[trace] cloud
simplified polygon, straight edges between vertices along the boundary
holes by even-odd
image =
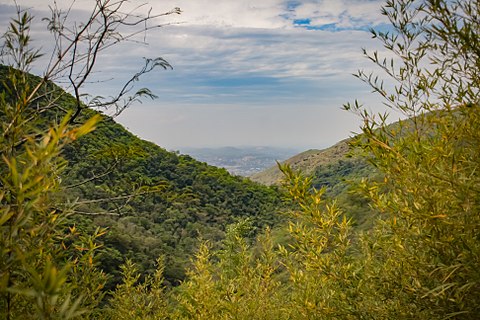
[[[282,29],[295,27],[318,28],[327,25],[334,25],[340,28],[356,29],[385,23],[385,19],[379,14],[380,7],[384,0],[264,0],[260,1],[248,0],[224,0],[220,1],[204,0],[165,0],[160,2],[156,1],[146,2],[128,1],[124,3],[123,12],[147,13],[151,7],[154,14],[167,12],[177,7],[183,11],[182,15],[174,20],[178,22],[183,22],[189,25],[195,25],[228,28]],[[90,11],[95,1],[89,0],[57,1],[58,7],[65,10],[70,9],[76,12],[81,11]],[[25,8],[39,8],[38,0],[19,0],[18,3]],[[0,0],[0,4],[12,5],[12,0]],[[301,20],[305,23],[297,23]]]
[[[200,100],[213,96],[224,98],[248,99],[257,98],[262,100],[269,99],[292,98],[289,88],[294,83],[300,83],[307,87],[339,84],[347,78],[359,68],[366,66],[366,60],[362,58],[361,50],[370,40],[370,35],[364,32],[351,30],[342,32],[341,36],[327,31],[312,31],[301,29],[258,30],[242,28],[232,28],[226,29],[201,26],[179,26],[167,29],[150,40],[150,49],[164,57],[174,65],[174,72],[161,73],[159,77],[163,84],[162,88],[169,88],[166,97],[173,93],[172,100],[181,91],[187,93],[188,99],[192,98],[192,93],[202,92],[208,94],[196,96]],[[178,91],[172,91],[169,84],[178,89]]]
[[[283,140],[290,145],[314,145],[315,140],[324,145],[345,137],[359,124],[340,110],[341,104],[359,97],[376,107],[379,103],[371,98],[367,87],[350,75],[359,69],[371,69],[367,60],[362,57],[361,48],[365,47],[380,51],[384,50],[365,31],[368,27],[381,25],[380,1],[350,0],[305,0],[299,1],[271,0],[255,1],[221,0],[165,0],[151,3],[155,12],[164,12],[178,6],[183,10],[183,15],[163,17],[158,23],[183,22],[154,30],[147,35],[146,45],[128,42],[104,52],[99,61],[92,83],[84,90],[94,95],[112,95],[129,76],[142,66],[142,57],[163,57],[173,65],[174,70],[154,72],[145,76],[138,85],[150,88],[160,98],[128,111],[119,119],[137,134],[168,147],[195,145],[246,144],[281,144]],[[37,19],[32,37],[48,51],[48,35],[41,20]],[[38,0],[18,0],[21,5],[32,6],[37,17],[48,15],[46,5],[38,6]],[[81,18],[92,3],[92,0],[77,0],[72,19]],[[14,12],[10,1],[0,0],[1,17],[5,18],[8,12]],[[64,6],[68,1],[57,1]]]
[[[303,25],[304,27],[320,29],[328,29],[332,30],[339,29],[365,29],[386,23],[385,19],[380,14],[380,8],[384,1],[382,0],[309,0],[300,2],[295,9],[295,20],[304,20],[308,19],[308,23]]]

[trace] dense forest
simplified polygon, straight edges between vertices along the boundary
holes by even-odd
[[[184,279],[185,268],[198,245],[198,239],[209,240],[215,243],[224,237],[225,226],[241,219],[249,219],[257,230],[277,224],[282,218],[279,213],[283,204],[279,193],[273,188],[268,188],[243,178],[230,175],[224,170],[201,163],[188,156],[168,152],[153,144],[135,137],[110,119],[105,117],[98,124],[95,131],[65,148],[62,153],[69,164],[63,179],[67,185],[74,186],[69,193],[69,199],[80,198],[76,211],[82,213],[73,217],[73,221],[85,227],[92,226],[106,227],[109,231],[101,241],[103,245],[102,270],[112,275],[118,275],[120,265],[128,258],[137,263],[143,272],[148,271],[153,272],[155,259],[162,255],[166,256],[164,277],[173,285]],[[98,214],[91,220],[92,214]]]
[[[111,106],[118,112],[150,91],[142,89],[123,100],[129,88],[111,101],[82,102],[81,90],[102,47],[116,41],[124,15],[116,3],[105,2],[79,30],[67,30],[52,16],[51,31],[60,38],[73,41],[72,46],[57,45],[54,60],[41,78],[29,74],[30,66],[39,58],[39,52],[30,46],[29,28],[32,17],[20,9],[3,38],[0,104],[1,134],[0,245],[0,318],[5,319],[477,319],[480,312],[480,188],[480,109],[479,97],[480,69],[478,1],[388,0],[381,11],[392,24],[388,32],[371,32],[390,52],[389,58],[365,51],[366,57],[384,73],[380,75],[360,72],[356,75],[384,99],[385,105],[406,118],[391,126],[387,114],[373,114],[358,101],[343,106],[363,119],[362,133],[348,141],[355,157],[316,169],[312,177],[305,176],[286,165],[279,166],[284,176],[282,187],[266,187],[161,148],[132,135],[108,117],[89,108]],[[69,74],[72,96],[56,86],[52,80],[63,72]],[[142,74],[154,66],[168,68],[166,60],[147,61]],[[396,85],[385,85],[384,75]]]

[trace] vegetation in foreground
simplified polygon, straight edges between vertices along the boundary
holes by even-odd
[[[384,98],[386,105],[409,117],[395,128],[386,126],[387,115],[369,115],[358,102],[344,107],[358,113],[364,120],[363,132],[353,143],[381,175],[381,179],[363,180],[355,191],[368,199],[379,215],[371,230],[360,232],[355,230],[335,201],[324,200],[324,190],[312,188],[311,180],[284,168],[286,191],[294,207],[288,229],[291,239],[286,246],[274,245],[268,228],[253,244],[245,236],[251,230],[248,222],[239,222],[230,226],[219,250],[212,250],[210,241],[201,244],[185,281],[175,289],[168,290],[163,287],[163,259],[157,260],[157,271],[140,283],[134,264],[127,262],[123,268],[123,283],[101,304],[105,279],[97,264],[98,238],[106,231],[99,229],[92,236],[82,236],[75,227],[67,224],[66,216],[75,209],[76,203],[61,203],[62,182],[58,178],[66,163],[58,156],[73,141],[93,130],[98,119],[93,117],[79,124],[71,123],[69,115],[45,128],[36,126],[32,110],[39,88],[30,86],[21,67],[35,58],[23,50],[22,64],[16,65],[21,71],[11,68],[0,99],[2,111],[2,164],[0,270],[0,311],[3,318],[54,319],[85,318],[102,319],[456,319],[476,319],[480,313],[479,185],[478,160],[480,155],[479,82],[480,61],[477,14],[480,10],[478,1],[394,0],[387,2],[383,10],[394,26],[389,33],[374,33],[394,55],[393,60],[383,59],[375,53],[367,56],[398,84],[389,92],[377,76],[361,73],[357,75]]]

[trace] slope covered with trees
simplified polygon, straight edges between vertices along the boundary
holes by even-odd
[[[64,149],[64,156],[70,162],[66,171],[65,182],[69,185],[75,185],[94,176],[100,177],[72,189],[70,196],[74,195],[87,204],[76,208],[84,217],[99,213],[93,220],[93,225],[99,225],[110,228],[103,241],[108,254],[103,266],[107,270],[117,269],[128,257],[140,263],[143,272],[147,268],[153,268],[155,259],[161,255],[166,255],[165,277],[174,284],[184,277],[184,269],[189,263],[189,258],[197,247],[199,238],[216,242],[224,237],[225,227],[239,219],[250,219],[259,230],[268,225],[273,225],[279,222],[279,212],[282,205],[279,193],[275,189],[264,187],[247,179],[230,175],[227,171],[201,163],[186,155],[178,155],[135,137],[119,125],[104,117],[95,131]],[[96,199],[104,199],[96,203],[89,203]],[[122,195],[128,197],[115,200]]]
[[[334,145],[328,148],[320,150],[316,149],[312,149],[298,154],[282,162],[282,164],[289,165],[292,169],[303,172],[306,175],[313,175],[318,168],[338,165],[339,161],[348,161],[347,157],[351,152],[348,139],[337,143]],[[267,185],[280,185],[284,177],[284,176],[278,166],[273,166],[268,169],[251,176],[251,180]]]
[[[312,187],[318,189],[325,188],[325,195],[330,198],[336,198],[340,206],[346,211],[348,216],[358,228],[366,229],[371,226],[376,217],[376,211],[370,207],[367,198],[352,192],[352,188],[364,178],[373,178],[378,177],[378,173],[372,165],[368,163],[356,149],[351,146],[354,138],[350,138],[339,142],[328,148],[320,150],[312,149],[296,155],[282,162],[281,166],[289,166],[292,170],[300,172],[305,176],[311,177]],[[284,174],[278,165],[252,176],[251,180],[267,185],[282,185],[284,178]]]
[[[156,259],[162,255],[166,256],[165,276],[173,285],[183,279],[185,267],[189,264],[189,259],[198,245],[198,239],[210,240],[215,243],[224,237],[225,227],[239,219],[250,219],[259,230],[268,225],[272,226],[280,221],[279,213],[282,203],[278,191],[252,182],[247,179],[230,175],[227,171],[199,162],[188,156],[169,152],[152,143],[139,139],[108,117],[86,109],[77,121],[83,122],[92,117],[98,117],[96,130],[64,147],[61,154],[68,163],[62,176],[63,183],[67,191],[63,201],[77,203],[71,219],[72,223],[81,224],[84,230],[93,231],[97,226],[106,227],[109,231],[102,239],[102,269],[115,278],[119,275],[120,265],[130,258],[139,265],[141,272],[153,272]],[[52,85],[61,97],[62,111],[50,111],[43,120],[39,119],[39,126],[51,119],[64,117],[67,111],[75,109],[74,98]],[[8,67],[0,67],[0,78],[6,80],[9,72]],[[39,79],[29,75],[31,83],[38,83]]]

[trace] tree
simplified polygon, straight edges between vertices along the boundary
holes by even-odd
[[[480,58],[479,43],[480,25],[477,17],[480,7],[479,1],[405,0],[388,0],[382,11],[392,24],[392,29],[387,32],[372,31],[373,36],[381,41],[393,57],[383,59],[377,52],[371,53],[365,52],[366,56],[386,74],[393,85],[393,89],[376,75],[359,72],[357,76],[371,86],[383,99],[386,106],[404,115],[406,119],[393,126],[387,126],[387,114],[374,115],[368,112],[357,102],[344,106],[362,115],[365,124],[354,145],[366,151],[366,157],[384,174],[384,181],[364,182],[362,189],[382,215],[375,229],[363,238],[363,248],[366,259],[364,294],[368,299],[366,314],[374,314],[379,318],[446,318],[473,319],[479,315],[480,274],[478,269],[480,248],[478,237],[480,218],[478,158],[480,149],[479,120],[479,76]]]
[[[101,117],[84,111],[91,107],[113,108],[116,115],[141,97],[154,97],[148,89],[141,89],[130,95],[134,83],[143,74],[151,71],[156,67],[169,68],[169,64],[161,58],[147,59],[144,68],[128,80],[117,96],[110,99],[96,98],[85,104],[81,99],[84,95],[81,88],[91,76],[99,54],[105,49],[162,25],[150,23],[157,17],[181,12],[177,9],[160,15],[142,15],[136,12],[123,13],[122,9],[128,1],[96,0],[90,16],[83,24],[69,24],[69,11],[65,12],[56,7],[56,2],[51,8],[52,17],[46,18],[55,46],[41,79],[36,79],[27,73],[42,55],[40,51],[30,46],[30,27],[33,17],[17,6],[17,17],[13,19],[3,37],[4,42],[1,53],[2,71],[0,102],[0,116],[3,133],[0,137],[0,150],[2,157],[0,168],[1,181],[0,200],[0,316],[5,319],[27,318],[32,319],[62,319],[95,317],[95,308],[101,300],[105,277],[96,265],[97,238],[106,232],[99,228],[92,236],[82,235],[75,226],[67,224],[67,218],[74,210],[75,202],[66,202],[62,195],[62,182],[60,176],[66,164],[60,155],[64,147],[94,129]],[[69,97],[50,81],[67,78],[75,98],[75,109],[65,110],[62,104]]]
[[[189,278],[173,293],[177,303],[173,318],[179,319],[289,319],[286,304],[284,291],[276,276],[279,266],[269,230],[256,241],[260,244],[255,252],[247,242],[246,234],[251,232],[251,222],[245,220],[228,226],[225,239],[222,243],[222,249],[213,254],[208,241],[201,244],[191,269],[188,273]]]
[[[157,269],[152,277],[147,274],[146,280],[139,284],[140,275],[134,265],[129,259],[122,267],[123,283],[117,287],[110,301],[105,317],[107,319],[120,319],[131,320],[136,319],[141,320],[165,319],[168,314],[167,305],[164,292],[163,283],[163,260],[159,258],[157,261]]]
[[[352,226],[350,222],[339,208],[335,201],[326,201],[324,195],[326,188],[317,190],[312,185],[312,178],[305,178],[301,174],[293,172],[289,166],[279,166],[285,176],[284,185],[288,195],[295,206],[291,213],[294,219],[289,223],[288,228],[292,240],[288,247],[280,246],[279,250],[284,256],[283,262],[289,275],[290,285],[287,302],[292,313],[288,318],[307,319],[330,319],[347,318],[351,315],[355,300],[356,293],[355,289],[358,279],[354,269],[358,268],[354,263],[355,259],[351,251]]]

